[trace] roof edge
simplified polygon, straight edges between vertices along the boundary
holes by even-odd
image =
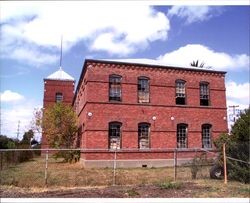
[[[166,68],[182,70],[195,71],[201,72],[199,71],[206,72],[211,72],[224,74],[228,73],[226,71],[222,71],[214,70],[205,69],[201,68],[202,69],[194,68],[188,68],[184,66],[165,65],[150,64],[144,63],[128,62],[120,61],[119,63],[119,58],[117,61],[101,59],[85,59],[85,62],[92,62],[107,63],[105,64],[110,63],[116,64],[131,65],[147,66],[151,67]]]

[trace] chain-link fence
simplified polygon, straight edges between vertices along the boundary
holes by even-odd
[[[216,160],[217,153],[213,151],[207,151],[203,149],[189,149],[185,150],[177,149],[166,149],[168,150],[158,149],[162,153],[171,154],[172,158],[168,160],[168,166],[164,167],[148,167],[144,165],[140,168],[118,168],[116,153],[122,153],[122,150],[114,150],[112,151],[105,149],[114,155],[114,159],[112,160],[113,166],[104,168],[84,168],[80,162],[74,162],[70,163],[66,162],[61,158],[55,158],[55,152],[63,151],[65,152],[69,151],[69,149],[35,149],[5,149],[7,150],[0,149],[1,175],[0,177],[1,185],[12,185],[22,187],[30,187],[59,186],[67,187],[90,186],[123,185],[158,184],[168,181],[190,181],[193,179],[209,178],[209,170]],[[89,151],[85,149],[70,149],[71,151],[81,151],[81,153],[86,153]],[[126,149],[126,153],[131,150]],[[134,148],[131,152],[134,152]]]

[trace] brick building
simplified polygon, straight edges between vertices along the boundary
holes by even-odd
[[[75,109],[79,119],[79,130],[78,134],[81,148],[86,149],[81,154],[81,161],[87,167],[104,167],[113,165],[114,151],[116,151],[117,167],[165,166],[172,162],[174,149],[178,148],[178,159],[189,160],[194,154],[193,149],[198,149],[214,150],[213,141],[220,133],[227,132],[227,120],[225,89],[225,72],[196,68],[188,68],[168,66],[147,61],[141,62],[102,60],[94,60],[86,59],[82,71],[74,96],[72,104]]]

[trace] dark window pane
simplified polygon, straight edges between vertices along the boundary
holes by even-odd
[[[200,105],[203,106],[209,106],[209,87],[208,83],[200,83]]]
[[[56,94],[56,98],[55,99],[56,103],[64,101],[63,100],[63,94],[58,92]]]
[[[183,124],[178,124],[177,127],[177,148],[187,148],[187,125]]]
[[[110,123],[109,126],[109,148],[112,149],[120,149],[121,128],[121,124],[119,123]]]
[[[186,98],[185,89],[185,81],[177,80],[176,83],[176,104],[183,105],[187,104],[186,103],[186,101],[185,96]]]
[[[141,103],[148,103],[149,101],[149,80],[147,79],[143,79],[139,78],[138,81],[138,102]]]
[[[139,124],[138,127],[138,141],[139,149],[148,149],[149,147],[149,128],[150,128],[149,124]]]
[[[202,148],[210,148],[212,147],[211,138],[211,125],[202,125]]]
[[[121,76],[110,76],[109,81],[109,100],[112,101],[121,101]]]

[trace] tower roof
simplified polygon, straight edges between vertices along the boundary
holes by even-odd
[[[74,78],[64,71],[63,71],[61,67],[60,66],[59,70],[53,73],[46,78],[46,79],[55,80],[65,80],[74,81]]]

